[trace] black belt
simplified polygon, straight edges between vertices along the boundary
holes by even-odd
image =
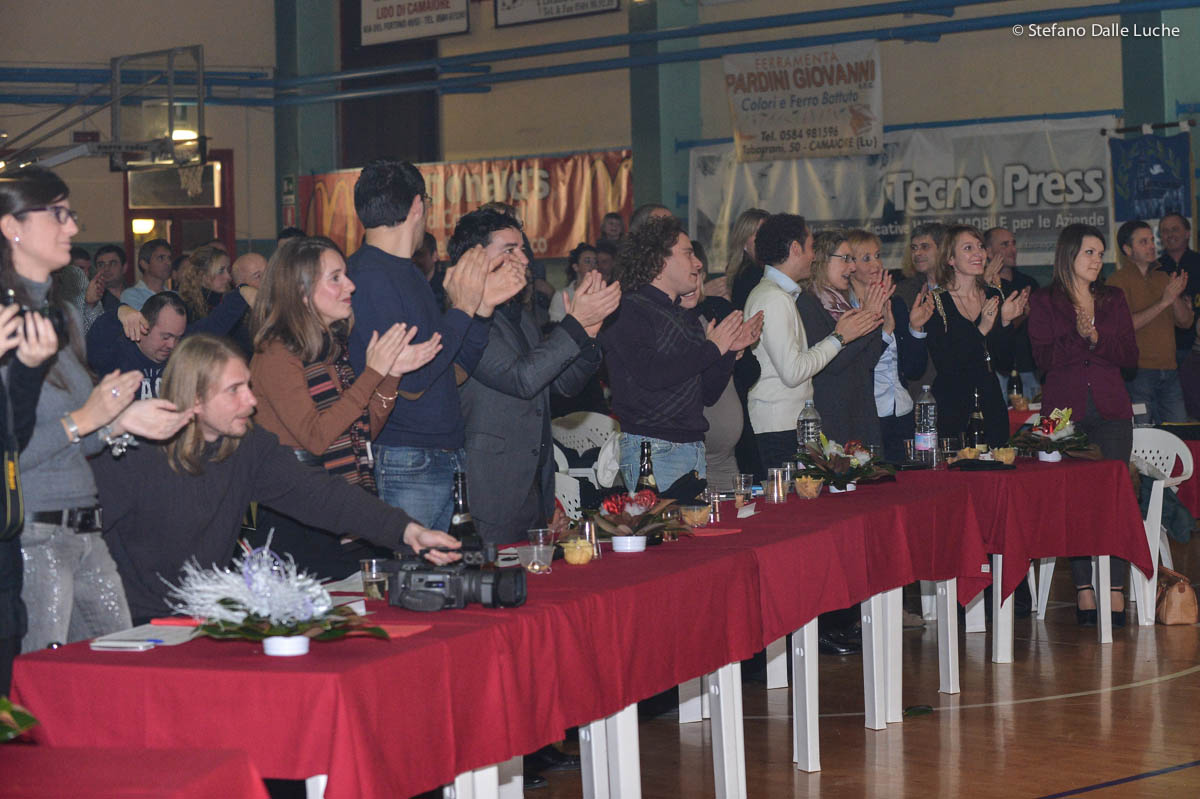
[[[33,522],[50,524],[70,528],[79,533],[102,532],[102,510],[100,506],[93,507],[56,511],[49,511],[33,512],[32,517]]]

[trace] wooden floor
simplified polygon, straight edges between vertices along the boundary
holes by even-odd
[[[990,663],[990,633],[961,636],[961,695],[939,694],[935,628],[904,633],[904,706],[932,705],[933,714],[913,716],[880,732],[864,728],[861,658],[820,658],[820,733],[822,772],[796,772],[791,761],[790,692],[747,680],[743,685],[748,796],[753,797],[1038,797],[1083,795],[1097,799],[1109,797],[1200,797],[1200,627],[1129,626],[1115,631],[1112,646],[1098,645],[1095,630],[1076,627],[1068,569],[1059,561],[1046,620],[1017,620],[1013,665]],[[640,723],[643,797],[714,797],[709,722],[680,726],[670,713]],[[564,799],[582,796],[578,773],[549,775],[550,788],[526,794],[539,799]]]

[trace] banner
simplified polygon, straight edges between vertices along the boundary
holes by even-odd
[[[619,10],[619,0],[494,0],[495,21],[498,27],[587,15]]]
[[[1168,212],[1180,213],[1186,218],[1191,219],[1191,176],[1190,134],[1186,132],[1168,137],[1145,135],[1135,139],[1109,138],[1109,147],[1111,152],[1115,219],[1121,222],[1134,219],[1159,220]]]
[[[467,32],[469,27],[468,0],[362,0],[361,11],[361,44],[365,46],[396,41],[418,39]]]
[[[803,215],[814,228],[865,227],[880,236],[887,268],[899,267],[913,225],[930,221],[971,224],[983,230],[1002,225],[1015,233],[1021,265],[1051,264],[1058,233],[1067,223],[1082,222],[1100,227],[1112,246],[1108,153],[1100,128],[1117,126],[1111,116],[1072,120],[999,123],[897,131],[886,134],[881,155],[739,164],[732,144],[695,148],[691,151],[689,223],[693,236],[708,245],[715,266],[726,263],[726,238],[739,213],[751,207]]]
[[[765,53],[723,56],[726,88],[731,109],[735,143],[740,161],[761,161],[879,153],[883,147],[882,84],[878,42],[868,41]]]
[[[579,242],[596,240],[604,214],[617,211],[627,220],[632,214],[631,151],[613,150],[559,156],[419,164],[430,200],[425,222],[426,230],[437,238],[442,252],[460,217],[485,203],[498,200],[516,206],[536,257],[565,257]],[[363,232],[354,208],[353,191],[359,169],[299,177],[300,224],[307,234],[330,236],[348,255],[359,247]]]

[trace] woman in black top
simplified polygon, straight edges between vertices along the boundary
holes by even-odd
[[[1009,438],[1007,406],[992,366],[994,360],[1011,350],[1011,321],[1026,311],[1029,291],[1014,292],[1005,298],[999,288],[987,285],[982,278],[987,259],[982,233],[973,226],[959,225],[948,228],[939,251],[937,267],[937,287],[933,292],[935,312],[926,326],[928,350],[938,374],[931,389],[937,402],[939,435],[959,435],[965,431],[974,406],[974,395],[977,390],[985,424],[985,436],[989,446],[1002,446]]]

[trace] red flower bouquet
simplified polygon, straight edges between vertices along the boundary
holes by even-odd
[[[599,528],[612,536],[623,536],[660,535],[664,537],[681,534],[691,534],[691,527],[684,523],[679,517],[668,510],[676,501],[672,499],[660,499],[656,493],[647,489],[632,496],[622,493],[612,495],[603,500],[600,510],[588,512]]]

